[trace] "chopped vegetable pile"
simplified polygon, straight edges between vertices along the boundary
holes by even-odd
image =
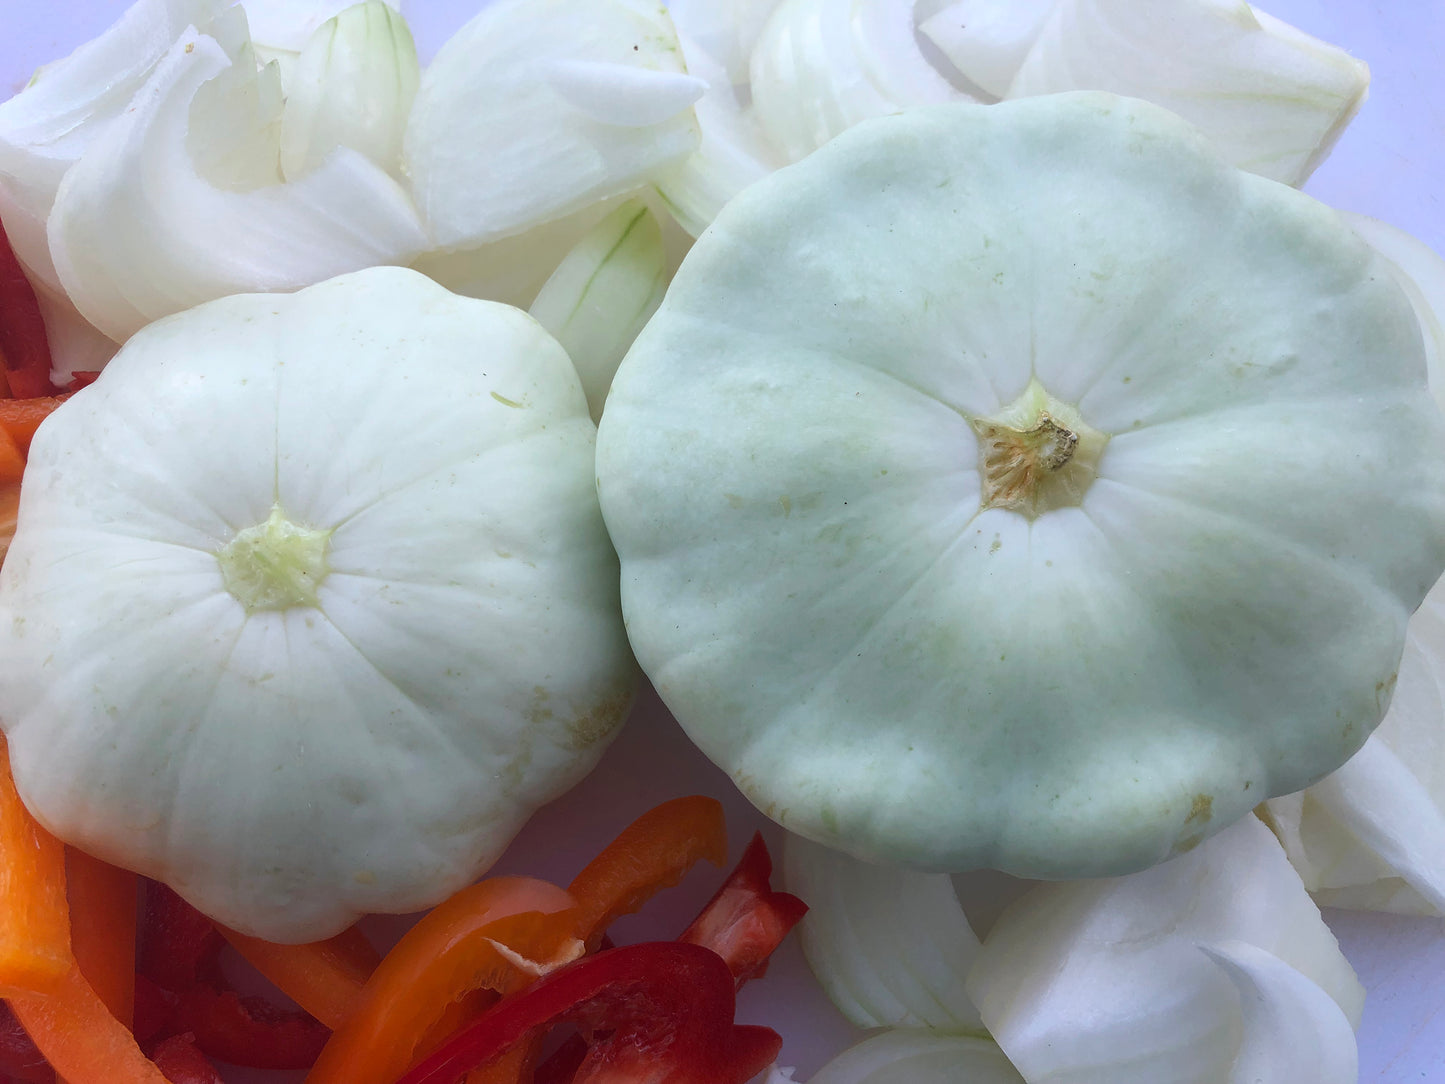
[[[1367,62],[1242,0],[475,0],[441,48],[430,48],[433,12],[395,0],[112,0],[119,18],[0,106],[0,1084],[792,1084],[953,1084],[1350,1084],[1374,1068],[1357,1044],[1366,992],[1319,907],[1445,918],[1445,264],[1419,239],[1298,193],[1370,101]],[[782,892],[760,833],[689,924],[617,922],[729,853],[717,798],[667,797],[587,861],[574,846],[621,809],[693,789],[665,759],[674,722],[717,767],[708,787],[780,826]],[[640,666],[666,728],[616,745],[602,802],[590,773],[633,707]],[[832,1017],[807,1017],[791,971],[754,986],[792,928]]]

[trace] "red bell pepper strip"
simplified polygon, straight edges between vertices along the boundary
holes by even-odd
[[[804,915],[808,906],[795,896],[770,888],[772,862],[760,832],[756,833],[729,877],[678,940],[708,948],[724,959],[739,989],[746,981],[764,974],[769,956]],[[569,1084],[587,1052],[589,1043],[580,1035],[572,1037],[538,1066],[532,1084]]]
[[[18,1084],[55,1084],[55,1074],[33,1041],[23,1028],[6,1002],[0,1000],[0,1081]]]
[[[145,928],[141,943],[139,972],[170,995],[171,1013],[162,1033],[191,1033],[201,1052],[224,1061],[261,1069],[299,1069],[311,1066],[330,1035],[329,1030],[304,1010],[280,1009],[260,997],[242,996],[229,986],[219,968],[219,954],[225,942],[212,923],[167,887],[153,882],[148,887]]]
[[[217,1069],[196,1046],[194,1036],[190,1034],[178,1034],[167,1038],[156,1044],[151,1053],[152,1060],[171,1084],[225,1084]]]
[[[591,951],[606,942],[606,928],[619,916],[637,911],[654,893],[678,883],[700,859],[720,866],[726,861],[727,843],[722,805],[714,798],[694,795],[667,801],[640,815],[574,877],[567,890],[578,904],[571,918],[570,935],[584,942]],[[470,1073],[465,1084],[530,1084],[540,1050],[538,1040],[519,1045],[504,1057]],[[504,993],[524,988],[534,976],[519,974]]]
[[[547,975],[521,993],[505,998],[460,1034],[401,1078],[397,1084],[450,1084],[470,1068],[496,1058],[558,1023],[569,1022],[596,1036],[572,1081],[578,1084],[744,1084],[775,1059],[782,1040],[772,1029],[734,1024],[735,995],[733,975],[720,957],[699,945],[653,942],[612,949],[577,961]]]
[[[52,361],[45,329],[36,296],[0,224],[0,361],[10,396],[20,399],[54,395],[58,389],[50,381]]]
[[[476,989],[494,990],[510,984],[519,958],[551,963],[556,952],[567,951],[564,961],[581,948],[570,936],[572,898],[557,886],[532,878],[494,876],[459,891],[424,916],[383,959],[364,989],[354,1014],[337,1029],[308,1073],[307,1084],[385,1084],[411,1064],[435,1023],[445,1018],[449,1005]]]
[[[725,960],[739,987],[750,978],[762,976],[772,953],[791,929],[802,919],[809,907],[798,897],[771,889],[772,861],[760,833],[754,835],[738,864],[719,890],[678,940],[709,948]]]

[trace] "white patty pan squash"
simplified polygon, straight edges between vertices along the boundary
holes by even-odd
[[[331,280],[289,296],[235,295],[157,322],[133,337],[94,385],[60,408],[36,435],[24,481],[18,528],[0,580],[0,710],[20,791],[40,820],[58,835],[110,860],[164,880],[224,924],[277,941],[307,941],[337,932],[362,912],[408,912],[436,902],[489,866],[534,809],[575,783],[595,762],[629,707],[636,675],[620,618],[616,562],[598,510],[592,473],[595,432],[579,382],[562,348],[530,317],[508,306],[456,297],[414,271],[381,267]]]
[[[986,106],[936,106],[867,123],[743,193],[700,239],[616,377],[599,431],[601,509],[622,562],[624,614],[637,658],[687,732],[763,811],[794,831],[862,858],[946,870],[985,866],[1045,878],[1119,874],[1151,865],[1233,821],[1267,796],[1297,790],[1342,763],[1367,737],[1387,706],[1409,616],[1445,565],[1445,432],[1428,394],[1418,322],[1386,269],[1327,209],[1297,192],[1229,167],[1179,118],[1139,101],[1085,93]]]

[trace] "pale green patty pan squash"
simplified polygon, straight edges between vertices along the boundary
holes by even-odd
[[[1445,432],[1428,394],[1418,322],[1387,270],[1325,207],[1287,187],[1229,168],[1185,122],[1145,102],[1087,94],[921,110],[866,123],[739,196],[699,241],[615,379],[600,428],[597,473],[603,515],[621,559],[623,611],[637,658],[688,734],[763,811],[791,830],[862,857],[948,870],[986,866],[1046,878],[1119,874],[1154,864],[1233,821],[1266,797],[1302,788],[1348,759],[1379,721],[1389,699],[1408,617],[1445,566]]]
[[[17,532],[0,576],[0,708],[19,790],[39,819],[68,842],[167,882],[224,924],[279,942],[328,937],[367,912],[410,912],[436,903],[490,866],[534,809],[574,784],[594,764],[627,712],[637,675],[622,626],[615,559],[592,485],[595,433],[580,383],[562,347],[522,311],[453,295],[413,270],[374,267],[287,295],[232,296],[156,322],[133,336],[93,385],[59,408],[36,433],[24,479]]]

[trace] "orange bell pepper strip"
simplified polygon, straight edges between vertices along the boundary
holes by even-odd
[[[586,942],[590,952],[596,949],[612,920],[636,911],[659,890],[676,885],[696,862],[703,859],[721,868],[728,855],[723,809],[717,800],[703,796],[688,796],[665,802],[640,816],[574,878],[567,890],[577,902],[575,935]]]
[[[18,515],[21,482],[25,464],[24,458],[16,442],[4,429],[0,427],[0,563],[4,560],[15,531]]]
[[[115,1018],[83,975],[71,949],[68,908],[65,892],[65,857],[62,845],[36,824],[18,797],[9,768],[8,748],[0,738],[0,880],[0,987],[14,1014],[51,1066],[70,1084],[168,1084],[163,1074],[144,1056],[130,1031]]]
[[[298,945],[280,945],[217,926],[219,931],[241,956],[280,990],[328,1028],[336,1030],[356,1011],[365,985],[380,962],[380,955],[356,926],[328,940]]]
[[[496,988],[528,959],[543,959],[558,947],[557,930],[570,928],[557,917],[569,913],[574,901],[561,889],[545,881],[521,877],[493,877],[463,889],[426,914],[383,959],[366,985],[355,1012],[333,1033],[305,1080],[309,1084],[388,1084],[411,1065],[431,1028],[453,1002],[480,987]]]
[[[10,997],[11,1008],[49,1063],[68,1084],[168,1084],[167,1078],[142,1052],[131,1033],[111,1013],[74,964],[62,979],[49,985],[44,993],[26,993]]]
[[[66,847],[66,888],[71,920],[72,949],[81,971],[109,1010],[126,1027],[131,1029],[134,1017],[138,879],[135,873],[108,864],[75,848]]]
[[[22,457],[28,455],[29,445],[41,422],[69,396],[62,395],[23,399],[0,399],[0,429],[7,433],[19,450]]]
[[[727,859],[727,840],[722,806],[715,799],[703,796],[688,796],[665,802],[643,814],[630,825],[574,878],[567,890],[577,901],[572,934],[594,952],[611,922],[622,915],[635,912],[655,893],[678,882],[701,859],[721,867]],[[542,1043],[540,1034],[520,1042],[497,1059],[469,1071],[465,1084],[526,1084],[531,1081]],[[519,976],[503,993],[513,993],[530,984],[532,976]]]
[[[6,741],[0,734],[0,996],[10,997],[24,993],[46,990],[66,977],[73,964],[65,889],[65,859],[63,845],[35,822],[18,795],[12,776]]]

